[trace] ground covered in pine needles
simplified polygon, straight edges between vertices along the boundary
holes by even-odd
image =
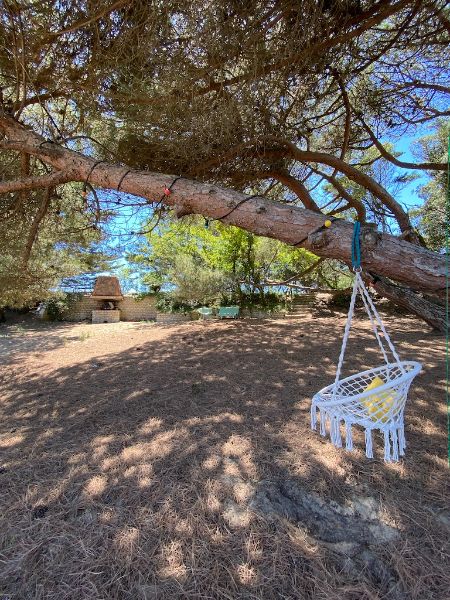
[[[309,429],[309,407],[312,394],[332,380],[345,319],[341,315],[307,316],[297,320],[217,322],[194,322],[170,327],[141,322],[109,325],[4,325],[0,327],[1,372],[0,391],[0,598],[12,600],[317,599],[350,600],[399,599],[442,600],[449,597],[449,525],[444,353],[444,340],[414,318],[388,316],[387,325],[402,357],[422,361],[425,370],[413,383],[406,411],[407,456],[400,464],[384,464],[382,441],[375,442],[376,459],[365,459],[362,435],[354,435],[355,452],[344,452]],[[346,371],[367,369],[382,362],[363,315],[355,321]]]

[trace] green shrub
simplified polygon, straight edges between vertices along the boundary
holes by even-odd
[[[172,313],[184,313],[191,312],[198,304],[193,305],[185,302],[179,301],[169,294],[164,294],[160,293],[157,300],[156,304],[156,308],[159,312]]]
[[[248,309],[250,310],[255,309],[263,311],[272,312],[286,308],[285,307],[285,300],[284,295],[273,292],[268,292],[263,295],[259,294],[242,293],[237,295],[222,296],[220,304],[223,305],[238,305],[243,309]]]
[[[82,294],[72,294],[64,294],[56,295],[48,299],[45,304],[45,318],[50,321],[63,321],[69,313],[72,306],[82,298]]]

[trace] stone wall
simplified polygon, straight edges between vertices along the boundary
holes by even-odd
[[[92,324],[114,323],[119,322],[121,317],[120,310],[92,310]]]
[[[155,297],[149,296],[142,299],[137,299],[132,296],[125,296],[123,300],[117,303],[117,307],[120,311],[120,319],[124,321],[156,320],[156,316]],[[98,309],[101,303],[86,294],[78,301],[73,304],[65,320],[74,322],[86,320],[91,321],[92,317],[92,311]]]
[[[132,296],[125,296],[123,300],[118,303],[118,307],[121,312],[121,320],[126,321],[156,320],[157,315],[156,308],[156,300],[154,296],[148,296],[138,300]]]
[[[87,320],[91,321],[92,315],[92,311],[98,308],[99,303],[88,295],[84,295],[81,299],[77,301],[72,305],[68,314],[65,318],[65,320],[70,321],[80,321]]]

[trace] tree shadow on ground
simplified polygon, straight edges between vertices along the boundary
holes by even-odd
[[[47,351],[64,346],[64,344],[75,339],[71,332],[73,328],[73,324],[69,323],[50,323],[36,319],[28,318],[0,324],[0,365],[13,361],[15,357],[24,353],[34,352],[39,353]],[[63,330],[67,332],[67,335],[62,334]]]
[[[445,409],[441,391],[443,380],[442,341],[432,334],[413,331],[407,321],[396,321],[395,336],[402,354],[428,365],[413,386],[407,412],[408,457],[398,465],[384,464],[380,442],[376,459],[368,462],[363,453],[362,435],[355,435],[355,453],[339,450],[309,429],[310,396],[331,381],[340,346],[340,331],[329,318],[302,322],[281,321],[221,323],[197,323],[167,328],[165,337],[128,349],[30,378],[17,376],[4,383],[0,442],[3,458],[0,473],[2,520],[0,591],[14,598],[102,599],[143,598],[443,598],[447,589],[445,488],[447,481],[445,454]],[[248,508],[261,481],[290,481],[323,499],[346,506],[356,498],[373,499],[378,517],[398,531],[396,539],[373,549],[390,573],[386,579],[366,566],[355,572],[355,565],[310,532],[305,524],[259,515]],[[357,372],[381,362],[364,323],[356,320],[351,369]]]

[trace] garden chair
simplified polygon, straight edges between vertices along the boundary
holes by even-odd
[[[207,307],[202,307],[196,310],[200,314],[200,318],[203,320],[207,319],[208,317],[212,316],[213,312],[213,311],[211,308]]]
[[[239,315],[239,306],[229,306],[227,307],[220,307],[218,311],[218,314],[219,318],[231,318],[236,319]]]

